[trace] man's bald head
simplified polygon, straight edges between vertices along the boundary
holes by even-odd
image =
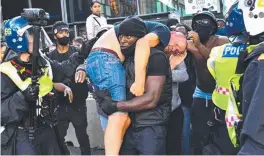
[[[187,47],[187,42],[186,38],[183,34],[179,32],[171,31],[171,34],[169,43],[165,48],[164,50],[166,53],[176,55],[181,54],[185,52]]]

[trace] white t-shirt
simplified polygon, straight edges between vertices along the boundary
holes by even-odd
[[[92,14],[87,18],[86,22],[86,26],[87,36],[88,40],[89,40],[95,37],[99,28],[104,25],[107,25],[107,21],[105,17],[101,16],[100,17],[93,14]]]

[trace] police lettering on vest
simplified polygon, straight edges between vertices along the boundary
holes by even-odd
[[[231,45],[227,45],[224,50],[222,57],[238,57],[241,52],[242,50],[243,52],[244,45],[235,46]]]

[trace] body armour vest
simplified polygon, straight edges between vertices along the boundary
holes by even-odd
[[[166,75],[166,79],[162,93],[155,109],[148,110],[137,112],[133,112],[129,113],[132,122],[132,126],[136,128],[149,126],[160,125],[164,125],[166,124],[171,111],[172,88],[172,77],[170,67],[169,60],[163,51],[161,51],[155,48],[151,49],[150,57],[156,54],[160,54],[161,53],[166,57],[168,66],[169,73],[170,74]],[[130,57],[132,58],[127,58],[124,64],[124,66],[126,70],[126,82],[127,100],[132,100],[135,96],[130,92],[130,88],[133,83],[135,80],[134,57]]]
[[[230,44],[226,44],[213,49],[210,57],[207,62],[208,68],[210,72],[215,79],[216,83],[216,87],[213,94],[213,101],[215,105],[225,111],[226,111],[225,118],[226,125],[228,130],[229,137],[234,147],[239,147],[239,140],[238,138],[240,134],[238,134],[239,131],[238,126],[241,121],[242,123],[242,115],[240,111],[240,101],[238,102],[236,98],[238,92],[241,91],[241,82],[240,80],[244,73],[244,72],[240,73],[236,73],[237,69],[240,65],[238,61],[240,55],[243,51],[249,55],[259,52],[254,52],[260,49],[258,45],[253,45],[248,47],[246,51],[242,48],[246,47],[242,44],[234,46]]]
[[[39,76],[38,80],[39,88],[39,100],[37,100],[37,102],[40,107],[41,108],[38,108],[40,114],[37,116],[44,118],[49,118],[53,109],[51,105],[52,101],[53,100],[51,90],[52,92],[53,87],[53,83],[52,81],[53,77],[51,67],[48,61],[43,58],[43,62],[46,62],[46,65],[41,67],[38,71],[37,73],[41,73]],[[1,72],[8,76],[14,83],[20,91],[22,91],[26,90],[28,86],[32,83],[31,80],[31,71],[26,71],[25,67],[19,65],[16,61],[12,59],[11,61],[5,62],[0,65],[0,72]],[[29,126],[29,119],[26,115],[22,122],[21,121],[22,126],[27,127]]]

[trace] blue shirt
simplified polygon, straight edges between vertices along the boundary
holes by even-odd
[[[156,34],[159,38],[160,42],[160,45],[158,46],[162,46],[164,48],[168,45],[170,38],[170,32],[169,28],[165,25],[161,23],[157,22],[148,21],[144,21],[145,24],[147,29],[147,33],[152,33]],[[117,37],[119,33],[119,24],[115,26],[115,30]]]

